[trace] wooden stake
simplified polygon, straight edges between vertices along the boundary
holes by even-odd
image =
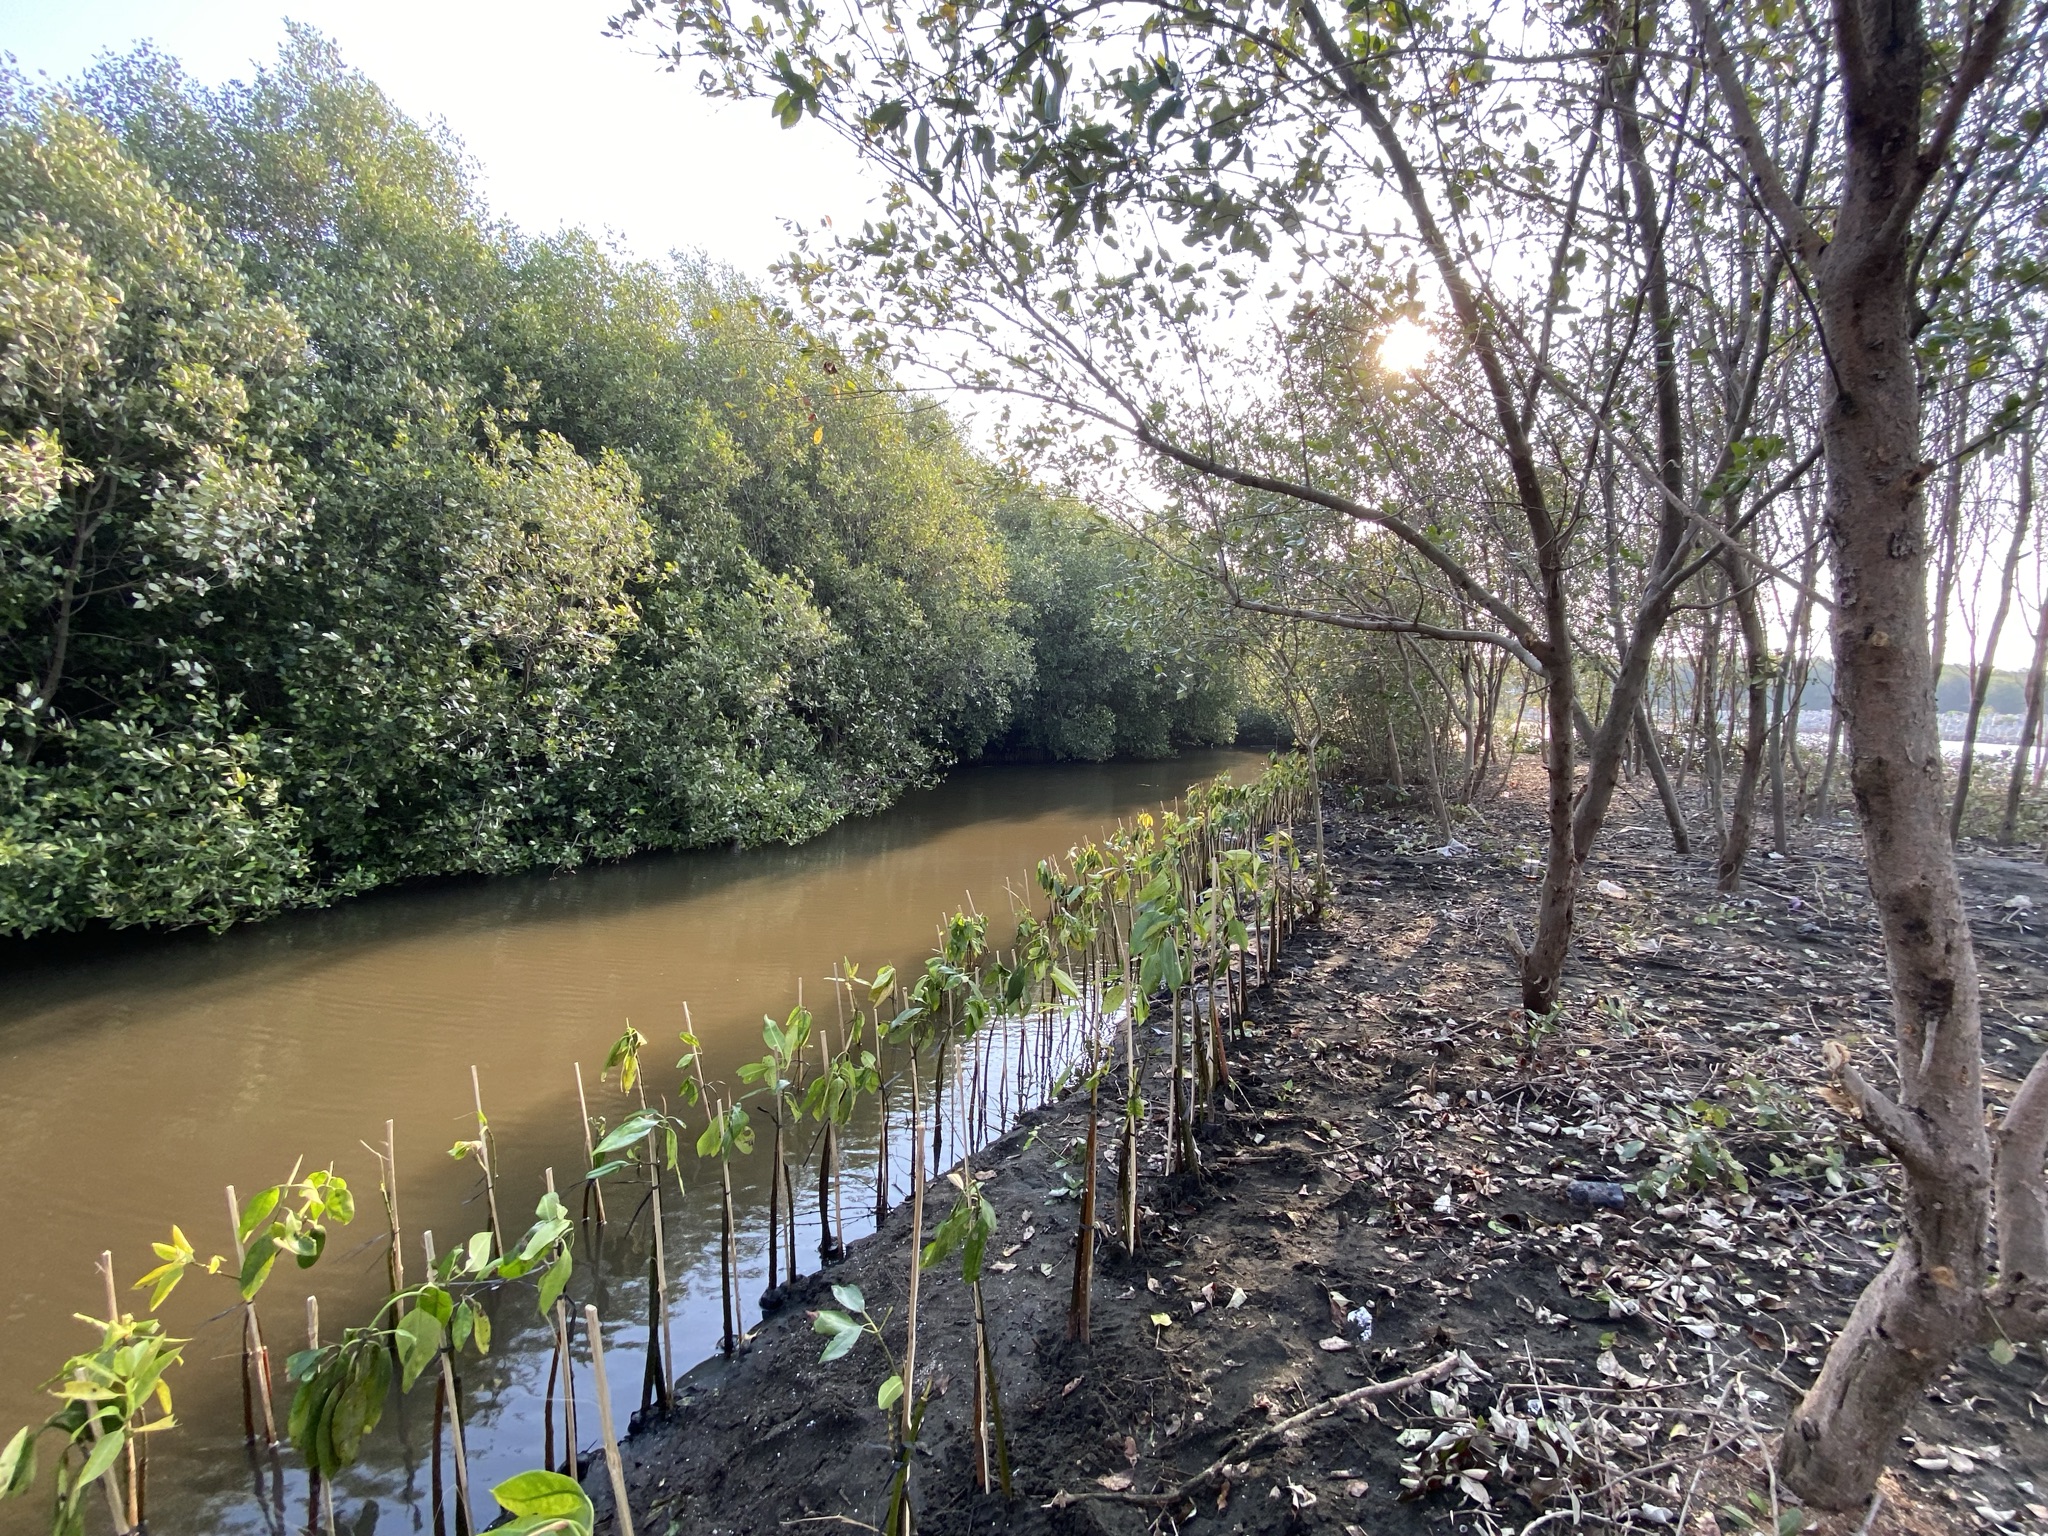
[[[673,1399],[672,1380],[675,1366],[666,1275],[664,1222],[660,1191],[661,1157],[654,1133],[650,1132],[646,1142],[651,1172],[650,1196],[653,1235],[654,1297],[660,1329],[660,1347],[661,1363],[657,1383],[659,1399],[664,1409],[671,1407]]]
[[[131,1426],[123,1425],[129,1432],[125,1445],[128,1485],[125,1500],[121,1496],[119,1483],[110,1467],[102,1479],[117,1532],[126,1532],[139,1523],[140,1515],[137,1505],[135,1437]],[[120,1315],[111,1251],[103,1251],[96,1267],[103,1277],[109,1325],[119,1325]],[[88,1411],[94,1413],[89,1422],[95,1442],[103,1438],[97,1414],[88,1403]]]
[[[590,1122],[584,1085],[579,1061],[575,1068],[584,1145],[586,1153],[586,1190],[594,1190],[599,1224],[603,1225],[607,1221],[601,1182],[587,1180],[589,1169],[595,1168],[594,1146],[590,1132]]]
[[[465,1437],[457,1382],[454,1373],[451,1352],[444,1346],[439,1353],[441,1387],[447,1401],[451,1451],[454,1464],[456,1488],[456,1536],[469,1536],[475,1529],[471,1512]],[[433,1268],[435,1257],[433,1235],[430,1230],[423,1232],[423,1244],[429,1271]]]
[[[505,1253],[502,1224],[499,1217],[495,1191],[494,1159],[491,1152],[491,1140],[481,1102],[478,1068],[472,1063],[471,1070],[473,1093],[478,1131],[478,1157],[484,1175],[494,1249],[498,1257]]]
[[[320,1514],[327,1536],[334,1536],[335,1524],[331,1488],[315,1467],[309,1470],[309,1497],[317,1492]],[[308,1348],[316,1351],[321,1347],[318,1296],[308,1294],[305,1301]],[[387,1141],[389,1134],[389,1122],[387,1122]]]
[[[253,1360],[255,1386],[260,1399],[266,1444],[274,1448],[278,1443],[272,1403],[272,1384],[267,1347],[263,1341],[259,1321],[253,1300],[243,1300],[244,1332],[243,1358],[246,1383],[250,1366]],[[228,1185],[225,1191],[238,1276],[246,1257],[245,1246],[241,1235],[239,1206],[234,1186]]]
[[[391,1244],[388,1259],[388,1270],[392,1291],[395,1296],[405,1290],[401,1235],[396,1180],[394,1122],[387,1118],[384,1152],[380,1171],[385,1175],[383,1193]],[[404,1304],[400,1302],[394,1308],[394,1321],[403,1316]]]
[[[633,1536],[633,1528],[618,1443],[616,1436],[604,1360],[599,1317],[595,1306],[586,1305],[584,1309],[586,1332],[592,1355],[592,1370],[601,1430],[604,1456],[614,1497],[617,1526],[622,1536]]]

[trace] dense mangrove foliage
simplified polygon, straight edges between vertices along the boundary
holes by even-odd
[[[302,31],[253,82],[207,90],[154,52],[110,60],[63,92],[0,80],[0,934],[82,926],[229,922],[418,875],[562,866],[652,849],[799,839],[991,749],[1092,760],[1232,739],[1236,699],[1229,669],[1164,625],[1111,617],[1115,593],[1143,580],[1155,554],[970,450],[941,410],[850,362],[735,277],[698,261],[635,262],[576,230],[536,236],[497,223],[475,192],[459,144],[403,116],[320,37]]]

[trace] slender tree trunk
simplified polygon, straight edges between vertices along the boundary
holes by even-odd
[[[2011,846],[2017,836],[2019,812],[2035,744],[2042,720],[2044,681],[2048,681],[2048,601],[2036,608],[2034,649],[2025,687],[2025,714],[2020,738],[2016,746],[2006,793],[1998,840],[2001,846]]]
[[[1754,580],[1731,551],[1723,560],[1743,646],[1747,702],[1746,721],[1735,791],[1721,845],[1717,869],[1717,889],[1726,894],[1740,889],[1743,868],[1753,836],[1754,813],[1769,723],[1770,658]]]
[[[1993,678],[1999,641],[2009,611],[2020,562],[2024,553],[2032,511],[2033,430],[2030,422],[2021,436],[2017,507],[2012,536],[2002,570],[1998,598],[1985,641],[1982,658],[1973,670],[1972,687],[1954,793],[1949,816],[1950,843],[1958,843],[1974,773],[1974,753],[1981,717]]]
[[[1812,1505],[1850,1509],[1868,1498],[1913,1404],[1984,1325],[1993,1154],[1985,1123],[1977,969],[1945,816],[1928,606],[1924,482],[1933,467],[1921,459],[1921,398],[1913,347],[1912,214],[1938,157],[1923,148],[1922,112],[1934,62],[1914,0],[1840,0],[1834,28],[1842,75],[1845,166],[1831,243],[1801,228],[1790,232],[1810,259],[1830,374],[1821,430],[1828,477],[1826,527],[1837,600],[1833,620],[1837,691],[1848,730],[1850,773],[1892,992],[1898,1098],[1889,1098],[1865,1080],[1839,1045],[1827,1053],[1840,1083],[1904,1170],[1902,1222],[1890,1261],[1857,1301],[1814,1383],[1791,1417],[1779,1453],[1780,1479]],[[1942,93],[1967,92],[1988,76],[2009,27],[2009,0],[1993,0]],[[1725,101],[1734,104],[1733,63],[1716,58]],[[2042,1176],[2038,1147],[2029,1177],[2037,1190]]]

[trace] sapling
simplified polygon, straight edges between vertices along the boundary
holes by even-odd
[[[974,1394],[971,1417],[977,1479],[984,1493],[999,1485],[1005,1497],[1011,1496],[1010,1462],[982,1286],[982,1270],[986,1249],[997,1228],[996,1214],[975,1177],[970,1159],[963,1159],[962,1168],[946,1176],[958,1194],[954,1209],[935,1229],[932,1240],[922,1248],[920,1268],[931,1268],[958,1252],[961,1256],[961,1277],[970,1289],[974,1314]],[[989,1455],[990,1428],[994,1433],[996,1476],[992,1483]]]
[[[586,1153],[586,1176],[584,1186],[583,1213],[587,1218],[593,1194],[595,1199],[598,1224],[602,1227],[606,1221],[602,1185],[589,1173],[598,1166],[591,1132],[592,1122],[589,1112],[580,1062],[575,1067],[583,1141]]]
[[[130,1530],[129,1500],[121,1489],[116,1468],[135,1436],[166,1430],[175,1424],[166,1372],[181,1361],[184,1341],[165,1337],[158,1321],[119,1315],[104,1321],[83,1316],[79,1319],[100,1332],[98,1347],[69,1359],[45,1387],[63,1405],[40,1424],[20,1428],[0,1450],[0,1500],[26,1494],[37,1480],[39,1443],[46,1434],[58,1437],[52,1526],[53,1536],[69,1536],[83,1529],[83,1505],[88,1489],[100,1482],[115,1532]],[[163,1416],[144,1422],[141,1413],[154,1400]]]
[[[786,1157],[786,1123],[799,1113],[801,1083],[792,1073],[801,1074],[812,1025],[811,1015],[799,1002],[782,1025],[764,1015],[762,1035],[768,1051],[761,1059],[743,1064],[737,1072],[742,1081],[759,1085],[755,1091],[768,1096],[773,1128],[767,1244],[769,1269],[767,1286],[772,1294],[778,1285],[777,1246],[781,1236],[783,1197],[789,1178]],[[796,1273],[792,1220],[788,1259],[789,1279],[794,1280]]]
[[[242,1345],[245,1429],[252,1442],[256,1435],[251,1383],[262,1398],[264,1429],[270,1445],[278,1444],[272,1406],[269,1360],[254,1302],[280,1253],[291,1253],[302,1270],[313,1266],[324,1250],[329,1222],[345,1225],[353,1221],[354,1200],[345,1180],[327,1169],[300,1178],[296,1166],[287,1182],[262,1191],[243,1208],[232,1185],[225,1188],[243,1318]],[[152,1245],[161,1263],[134,1283],[136,1289],[149,1289],[151,1310],[157,1310],[190,1269],[201,1268],[208,1274],[218,1273],[226,1261],[217,1255],[203,1262],[179,1228],[173,1225],[171,1242]]]
[[[1089,1096],[1078,1219],[1074,1252],[1074,1271],[1067,1322],[1067,1338],[1085,1344],[1089,1338],[1096,1217],[1096,1186],[1098,1174],[1098,1109],[1100,1085],[1110,1069],[1111,1057],[1106,1051],[1090,1063],[1084,1082]]]
[[[473,1140],[456,1142],[450,1149],[450,1155],[458,1160],[473,1152],[483,1176],[493,1241],[501,1250],[504,1245],[504,1230],[499,1217],[496,1195],[496,1160],[494,1143],[482,1105],[478,1069],[473,1063],[470,1069],[477,1133]]]

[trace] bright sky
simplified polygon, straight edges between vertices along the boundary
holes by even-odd
[[[859,223],[870,184],[851,151],[812,124],[785,133],[770,117],[765,103],[709,101],[688,75],[662,73],[641,44],[629,45],[603,35],[612,0],[107,0],[0,0],[0,47],[26,72],[64,81],[104,52],[150,40],[208,84],[249,75],[251,63],[274,58],[287,16],[333,36],[350,64],[366,73],[414,118],[446,120],[478,164],[492,208],[526,228],[546,232],[567,224],[615,233],[635,254],[657,258],[676,248],[697,248],[761,280],[769,263],[791,248],[783,221]]]

